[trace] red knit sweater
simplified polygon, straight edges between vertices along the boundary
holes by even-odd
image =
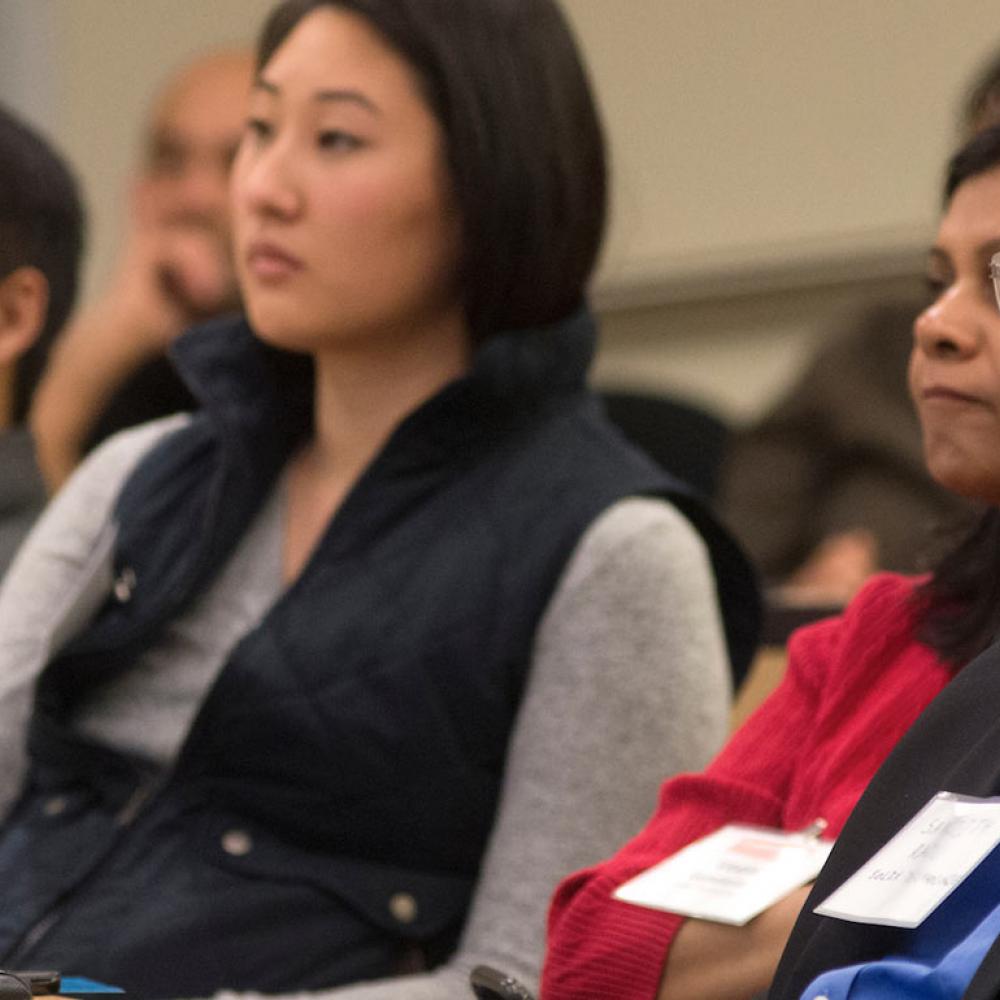
[[[609,860],[568,877],[558,888],[550,910],[548,953],[542,981],[542,1000],[652,1000],[656,994],[669,947],[684,918],[612,899],[615,887],[696,839],[732,821],[796,830],[821,817],[829,823],[826,836],[835,837],[873,774],[896,743],[953,674],[927,647],[914,641],[913,580],[884,573],[868,584],[841,616],[802,629],[791,637],[785,680],[738,732],[703,773],[677,776],[662,786],[658,807],[644,830]]]

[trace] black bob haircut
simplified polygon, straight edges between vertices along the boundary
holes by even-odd
[[[568,24],[554,0],[286,0],[273,10],[262,31],[257,52],[258,73],[303,17],[321,8],[336,8],[361,16],[409,65],[422,85],[423,95],[442,128],[452,191],[462,224],[463,247],[458,281],[469,329],[475,343],[501,331],[533,327],[559,320],[580,306],[604,236],[607,195],[607,169],[603,131],[584,67]]]
[[[929,581],[918,590],[916,598],[924,607],[917,636],[929,645],[944,659],[956,665],[961,665],[980,653],[1000,636],[1000,508],[988,506],[961,536],[959,541],[937,564]],[[957,152],[949,163],[944,186],[944,205],[948,205],[958,189],[970,179],[1000,167],[1000,125],[979,133]]]
[[[75,179],[65,163],[42,138],[5,108],[0,105],[0,281],[20,267],[31,266],[42,272],[48,282],[48,305],[43,328],[33,345],[18,361],[15,374],[12,418],[15,424],[24,422],[36,387],[44,369],[51,344],[68,318],[76,297],[84,234],[84,212]]]

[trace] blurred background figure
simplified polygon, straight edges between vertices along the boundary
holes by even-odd
[[[250,53],[233,50],[210,53],[187,65],[166,84],[154,106],[145,140],[144,160],[132,191],[129,225],[114,274],[105,291],[67,330],[38,394],[31,421],[38,443],[38,461],[49,487],[55,490],[91,446],[118,429],[191,407],[193,401],[164,354],[167,347],[177,335],[194,322],[236,308],[238,300],[231,260],[227,199],[228,172],[243,125],[252,64]]]
[[[879,568],[911,573],[927,569],[930,529],[959,519],[970,509],[967,502],[947,493],[928,476],[923,463],[918,422],[907,392],[905,372],[912,341],[912,324],[927,302],[913,300],[881,302],[856,315],[849,327],[831,338],[781,400],[755,426],[733,438],[722,469],[719,504],[731,527],[747,548],[766,580],[778,587],[773,593],[775,603],[821,607],[845,604],[867,578]],[[973,80],[961,108],[959,130],[962,140],[1000,122],[1000,53]]]
[[[85,218],[75,182],[65,164],[38,135],[0,106],[0,575],[5,571],[20,542],[44,504],[45,491],[35,463],[33,443],[24,423],[51,345],[68,316],[76,294]]]

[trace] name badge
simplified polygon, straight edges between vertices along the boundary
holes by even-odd
[[[1000,841],[1000,798],[982,799],[942,792],[938,794],[875,855],[814,910],[818,914],[855,922],[906,928],[915,928],[954,891]]]
[[[792,891],[815,878],[832,848],[832,843],[818,840],[818,836],[826,826],[825,821],[819,820],[807,830],[794,833],[744,825],[728,825],[697,841],[620,886],[614,893],[615,898],[639,905],[706,920],[737,926],[742,926]]]

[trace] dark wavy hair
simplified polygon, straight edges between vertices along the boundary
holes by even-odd
[[[1000,114],[1000,52],[995,52],[980,67],[978,72],[966,90],[961,106],[961,125],[968,135],[974,134],[984,126],[996,123]]]
[[[319,8],[336,7],[362,16],[412,68],[444,133],[450,180],[464,229],[459,279],[469,329],[476,342],[498,332],[543,325],[564,317],[580,305],[602,243],[606,217],[607,171],[603,131],[584,67],[567,21],[553,0],[286,0],[271,12],[258,43],[257,66],[260,71],[301,19]]]
[[[33,344],[18,360],[14,380],[13,423],[25,421],[33,394],[44,368],[51,344],[66,321],[76,297],[84,231],[84,213],[75,179],[66,164],[39,135],[4,107],[0,106],[0,280],[24,265],[37,267],[48,282],[48,305],[43,329]]]
[[[992,506],[983,510],[971,527],[967,526],[955,545],[938,561],[928,582],[917,590],[916,599],[923,605],[918,637],[929,645],[945,660],[957,666],[970,660],[995,640],[1000,630],[1000,509]],[[956,153],[949,164],[944,187],[944,206],[948,205],[959,187],[970,179],[1000,166],[1000,125],[978,134]]]

